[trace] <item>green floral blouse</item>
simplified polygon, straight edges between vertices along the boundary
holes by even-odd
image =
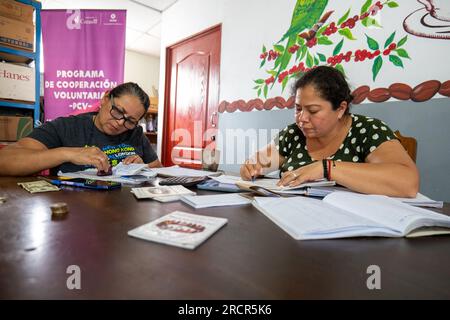
[[[364,162],[367,156],[377,148],[382,143],[396,138],[393,132],[384,122],[377,119],[355,114],[351,114],[352,120],[352,124],[346,137],[336,153],[328,158],[338,161],[357,162]],[[283,156],[285,160],[280,169],[281,172],[290,171],[309,164],[314,161],[310,156],[307,150],[306,139],[295,122],[285,128],[275,137],[274,141],[279,154]]]

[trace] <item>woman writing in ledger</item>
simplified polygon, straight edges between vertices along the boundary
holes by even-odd
[[[16,176],[27,175],[51,168],[53,174],[60,170],[64,172],[70,172],[83,170],[89,167],[95,167],[100,171],[107,171],[121,161],[125,164],[134,163],[146,163],[151,167],[160,167],[161,165],[156,155],[142,131],[142,127],[137,125],[139,120],[145,115],[149,106],[149,97],[137,84],[129,82],[118,86],[103,96],[99,113],[88,113],[75,116],[63,117],[48,122],[37,128],[27,137],[20,140],[16,143],[0,150],[0,175],[11,175]]]
[[[263,173],[263,168],[280,169],[281,177],[278,185],[293,186],[318,179],[325,178],[354,191],[369,194],[380,194],[397,197],[415,197],[419,187],[419,176],[417,167],[387,125],[380,120],[350,113],[349,109],[352,98],[349,86],[342,74],[332,67],[321,66],[308,71],[295,83],[296,97],[295,123],[288,126],[280,132],[273,142],[258,152],[241,166],[240,173],[243,179],[248,180]]]

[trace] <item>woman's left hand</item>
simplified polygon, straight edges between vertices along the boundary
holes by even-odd
[[[136,155],[133,155],[129,156],[122,161],[125,165],[133,163],[144,163],[141,157],[140,156],[135,154]]]
[[[306,182],[317,180],[323,178],[323,168],[322,161],[316,161],[310,164],[299,168],[295,170],[284,172],[278,184],[280,186],[296,186]]]

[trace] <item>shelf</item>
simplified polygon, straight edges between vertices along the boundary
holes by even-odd
[[[35,108],[35,104],[31,102],[30,103],[15,101],[9,101],[0,99],[0,106],[6,107],[19,108],[29,109],[33,109]]]
[[[14,62],[25,63],[29,63],[34,60],[36,60],[36,54],[33,52],[29,52],[17,49],[15,49],[7,47],[0,46],[0,59],[2,60],[6,60]]]
[[[29,109],[33,110],[34,127],[40,125],[40,52],[41,30],[41,18],[40,14],[42,6],[42,3],[32,0],[16,0],[16,1],[24,4],[33,6],[35,14],[35,51],[31,52],[0,45],[0,60],[5,60],[9,62],[24,63],[28,64],[34,61],[35,83],[35,101],[29,104],[21,101],[16,101],[0,100],[0,106],[4,107],[15,108]]]

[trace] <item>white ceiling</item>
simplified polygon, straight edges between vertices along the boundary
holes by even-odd
[[[148,55],[159,57],[160,55],[161,21],[161,13],[179,0],[86,0],[41,0],[43,9],[127,9],[126,42],[126,49],[142,53]]]

